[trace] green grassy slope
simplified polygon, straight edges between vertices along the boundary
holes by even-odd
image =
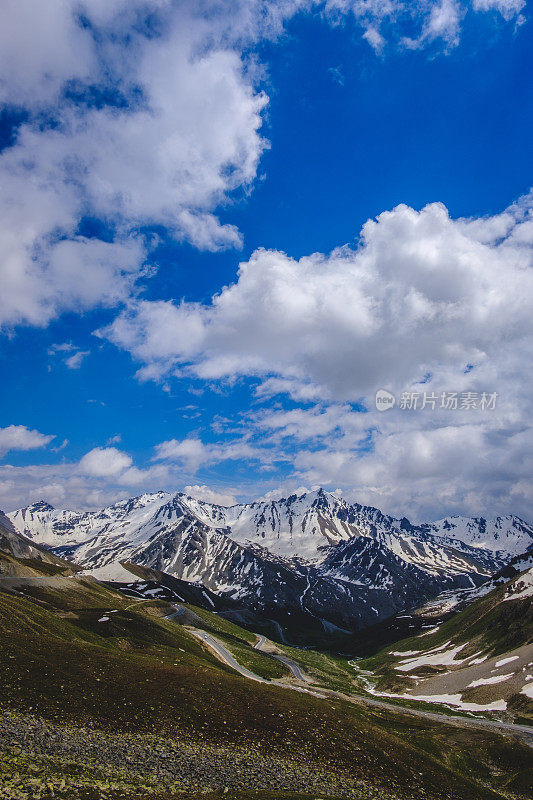
[[[480,674],[472,676],[472,664],[467,660],[471,656],[480,656],[489,664],[491,659],[512,653],[522,653],[522,659],[528,651],[523,649],[533,642],[533,601],[528,597],[510,600],[504,599],[512,581],[494,589],[442,623],[434,631],[390,643],[372,656],[357,661],[362,687],[368,679],[379,691],[404,694],[412,689],[413,683],[408,674],[396,669],[404,653],[415,652],[422,656],[427,651],[461,646],[458,666],[420,666],[413,671],[427,679],[426,683],[417,682],[418,694],[446,694],[450,691],[436,689],[432,678],[451,676],[448,686],[454,686],[450,694],[461,693],[465,702],[488,703],[495,699],[503,698],[507,705],[507,711],[512,712],[516,721],[531,725],[533,716],[531,700],[518,690],[521,684],[498,684],[493,690],[486,688],[490,683],[492,673],[481,674],[482,679],[488,681],[487,686],[478,683],[478,689],[471,689],[473,677],[479,678]],[[428,707],[414,701],[416,707]],[[403,699],[399,702],[410,704],[408,700]],[[467,662],[461,667],[461,661]]]
[[[27,558],[15,558],[10,553],[0,550],[0,577],[19,577],[23,576],[34,577],[41,575],[45,575],[64,574],[64,570],[62,567],[33,559]]]
[[[312,764],[371,784],[378,790],[416,798],[477,800],[509,796],[503,788],[495,794],[483,786],[484,775],[490,775],[493,786],[502,786],[512,776],[518,781],[532,759],[525,747],[483,731],[462,731],[458,728],[331,700],[321,700],[273,686],[251,683],[217,661],[179,624],[160,615],[171,610],[158,601],[134,602],[94,582],[69,580],[69,592],[51,586],[27,588],[34,596],[21,597],[0,593],[0,698],[4,707],[37,715],[60,724],[84,725],[115,734],[155,735],[225,747],[237,747],[306,765]],[[249,634],[236,626],[216,634],[248,641]]]
[[[276,643],[279,650],[303,668],[308,676],[314,679],[315,683],[333,690],[348,693],[353,693],[357,687],[354,677],[354,670],[349,664],[347,658],[343,658],[331,653],[319,652],[315,650],[295,648],[285,644],[281,645]]]
[[[188,603],[185,607],[189,612],[184,621],[211,633],[219,639],[234,656],[239,663],[256,674],[264,678],[275,679],[290,676],[290,670],[280,662],[253,648],[253,644],[257,641],[257,635],[211,612]]]
[[[466,608],[442,624],[438,631],[428,636],[412,637],[396,642],[393,648],[389,645],[372,657],[362,660],[357,664],[362,668],[384,674],[397,662],[398,658],[389,651],[400,652],[412,650],[423,651],[432,649],[447,642],[452,645],[467,644],[461,655],[465,656],[480,651],[489,656],[497,656],[519,647],[533,642],[533,604],[530,598],[504,601],[507,584],[495,589]]]

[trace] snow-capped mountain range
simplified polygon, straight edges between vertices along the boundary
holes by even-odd
[[[514,516],[493,519],[452,517],[434,523],[418,525],[382,514],[378,509],[350,503],[321,489],[275,501],[266,501],[223,507],[198,500],[181,493],[147,493],[95,512],[58,511],[42,501],[7,515],[20,534],[73,560],[101,579],[132,580],[120,562],[128,561],[159,570],[188,581],[200,582],[213,591],[278,620],[306,618],[307,622],[356,630],[438,594],[442,590],[477,586],[518,554],[533,548],[533,527]]]

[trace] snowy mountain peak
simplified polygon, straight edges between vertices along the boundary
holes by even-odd
[[[517,555],[524,552],[533,547],[533,527],[518,517],[510,515],[489,520],[482,517],[469,518],[460,516],[449,517],[428,525],[427,529],[437,536],[444,536],[463,541],[473,547],[505,552],[511,555]]]
[[[513,515],[491,519],[455,516],[417,526],[404,517],[399,519],[383,514],[379,509],[348,501],[321,488],[310,492],[296,493],[285,498],[237,504],[227,507],[194,498],[182,492],[170,493],[162,491],[144,494],[118,502],[99,511],[81,512],[55,509],[43,500],[9,514],[10,521],[26,536],[49,545],[69,544],[117,527],[130,529],[154,525],[169,525],[188,514],[207,527],[225,531],[235,541],[241,544],[261,546],[277,556],[315,562],[322,560],[324,549],[359,536],[372,537],[400,549],[399,540],[406,537],[439,547],[457,541],[467,546],[512,556],[533,548],[533,527]]]
[[[507,564],[512,557],[533,547],[533,527],[513,516],[493,519],[454,517],[420,526],[382,513],[379,509],[350,502],[320,488],[279,499],[237,504],[227,507],[196,499],[182,492],[145,493],[96,511],[58,510],[43,502],[8,514],[16,529],[27,537],[77,561],[98,578],[125,578],[120,562],[129,561],[187,580],[202,583],[212,590],[264,613],[284,614],[294,622],[296,613],[305,615],[305,625],[320,620],[354,630],[448,590],[476,587]]]
[[[54,507],[47,502],[43,500],[39,500],[30,505],[24,509],[22,509],[23,512],[32,513],[44,512],[49,511],[53,511]]]

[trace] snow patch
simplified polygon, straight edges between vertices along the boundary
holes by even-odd
[[[531,568],[517,578],[507,590],[503,601],[522,600],[529,597],[533,597],[533,568]]]
[[[423,651],[417,650],[419,651],[410,651],[392,652],[389,654],[395,656],[404,657],[418,655]]]
[[[395,667],[397,671],[407,672],[422,666],[426,666],[430,665],[437,666],[453,666],[461,664],[468,659],[456,659],[455,656],[465,647],[467,643],[455,647],[445,651],[439,648],[440,652],[427,653],[417,658],[408,661]]]
[[[431,628],[431,629],[419,634],[420,637],[425,636],[427,636],[437,632],[440,628],[440,626],[438,626]]]
[[[475,680],[469,684],[468,684],[467,688],[473,688],[478,686],[487,685],[491,685],[500,683],[505,681],[514,676],[515,673],[510,673],[510,674],[495,676],[483,679]]]
[[[520,658],[517,654],[517,656],[513,656],[505,658],[500,660],[495,663],[495,667],[500,667],[511,662],[519,659]]]

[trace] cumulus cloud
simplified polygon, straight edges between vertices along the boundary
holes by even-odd
[[[138,493],[163,490],[174,492],[184,485],[183,491],[197,499],[229,506],[235,502],[235,490],[226,488],[219,489],[200,484],[186,483],[187,477],[195,473],[201,462],[206,464],[212,457],[216,461],[222,458],[221,451],[199,443],[204,458],[190,460],[191,452],[186,446],[181,449],[171,442],[165,442],[157,450],[164,458],[151,463],[144,468],[136,465],[129,453],[112,446],[94,448],[77,461],[22,466],[0,465],[0,508],[11,510],[43,499],[57,506],[82,510],[99,508]],[[0,432],[0,449],[5,441],[11,448],[25,449],[41,446],[35,436],[32,444],[28,434],[24,440],[19,432],[17,439],[10,431],[11,442]],[[232,448],[235,456],[239,445],[237,441]],[[43,435],[24,429],[29,434]],[[241,447],[240,453],[249,452]]]
[[[340,248],[328,255],[316,254],[297,261],[280,252],[260,250],[239,267],[238,280],[214,296],[209,306],[195,303],[143,302],[133,305],[101,333],[146,364],[140,377],[162,376],[184,368],[203,379],[221,379],[244,375],[278,379],[280,389],[312,383],[315,393],[320,386],[334,399],[356,401],[385,384],[399,388],[438,370],[460,373],[468,363],[481,365],[513,341],[517,348],[531,336],[533,284],[533,223],[529,202],[509,208],[506,236],[490,239],[500,232],[493,220],[452,220],[442,204],[431,204],[419,212],[403,205],[364,224],[358,249]]]
[[[96,447],[84,455],[76,466],[76,470],[79,474],[93,478],[100,478],[120,486],[135,487],[150,484],[157,479],[167,480],[169,472],[166,468],[157,466],[144,469],[139,468],[133,464],[133,459],[129,454],[112,446]]]
[[[373,49],[383,51],[386,34],[415,48],[440,39],[447,46],[457,44],[465,8],[455,0],[430,0],[424,3],[399,3],[393,0],[207,0],[176,3],[166,0],[137,0],[103,3],[99,0],[53,0],[45,6],[35,0],[8,0],[4,3],[0,36],[0,105],[23,114],[13,144],[0,152],[0,245],[3,255],[0,271],[0,326],[44,325],[62,312],[119,304],[135,293],[138,280],[144,276],[151,243],[137,233],[140,227],[164,226],[171,236],[207,250],[241,246],[241,234],[234,225],[221,223],[215,212],[241,190],[247,190],[256,178],[259,160],[266,144],[259,131],[267,98],[256,86],[257,68],[243,56],[262,39],[280,36],[287,21],[298,13],[315,13],[334,23],[353,16]],[[475,11],[498,9],[506,20],[519,16],[523,0],[474,0]],[[103,239],[80,236],[80,222],[87,215],[103,220],[109,230]],[[406,18],[417,33],[409,39],[401,34]]]
[[[417,38],[404,38],[404,44],[411,48],[418,48],[436,40],[441,40],[449,47],[455,47],[459,44],[461,20],[465,13],[465,9],[455,0],[442,0],[431,5],[429,13],[424,20],[420,34]]]
[[[494,10],[500,13],[506,20],[510,20],[516,18],[520,23],[525,21],[521,14],[526,5],[525,0],[473,0],[473,8],[477,11],[487,11]]]
[[[66,79],[86,79],[94,72],[96,65],[93,41],[89,31],[78,24],[72,3],[61,0],[51,0],[46,5],[34,0],[4,0],[2,8],[2,25],[0,29],[0,102],[21,105],[45,104],[57,100]]]
[[[0,507],[7,511],[26,506],[42,499],[57,507],[80,509],[99,508],[130,496],[132,492],[127,488],[121,487],[105,479],[91,477],[80,474],[75,464],[63,463],[62,464],[32,465],[17,467],[10,465],[0,465]]]
[[[80,368],[84,359],[90,354],[90,351],[78,351],[65,359],[65,363],[68,368],[76,370]]]
[[[132,460],[130,456],[114,447],[97,447],[85,454],[80,461],[79,468],[82,473],[95,477],[105,477],[116,476],[122,473],[131,466]]]
[[[144,264],[149,243],[137,235],[139,226],[164,226],[171,235],[208,251],[242,244],[236,227],[221,223],[212,212],[238,189],[247,188],[254,179],[264,142],[259,133],[266,96],[255,88],[252,73],[247,71],[240,50],[223,38],[208,16],[195,13],[195,3],[138,2],[113,4],[107,13],[98,0],[76,3],[55,1],[43,19],[42,5],[26,0],[4,8],[0,46],[0,103],[25,110],[13,144],[0,153],[0,244],[4,255],[0,272],[0,326],[24,323],[43,325],[64,310],[83,310],[100,305],[117,305],[131,295],[136,281],[145,274]],[[80,221],[88,215],[104,220],[109,232],[104,240],[79,235]]]
[[[205,443],[200,438],[190,437],[180,440],[173,439],[158,444],[155,448],[154,461],[178,464],[193,474],[201,467],[205,465],[212,465],[226,461],[250,460],[259,462],[266,467],[279,457],[279,453],[275,453],[269,448],[265,448],[249,442],[244,435],[224,443]]]
[[[0,245],[3,256],[0,268],[0,326],[5,328],[21,323],[43,326],[64,310],[83,311],[96,305],[113,306],[129,297],[145,253],[143,244],[136,238],[121,238],[114,242],[104,242],[75,235],[81,209],[78,201],[72,197],[74,189],[54,178],[48,181],[43,177],[41,185],[32,183],[32,170],[25,165],[25,153],[12,148],[0,154],[0,172],[2,187],[0,198]],[[13,162],[20,158],[23,162],[20,170]]]
[[[270,409],[255,413],[249,424],[259,430],[264,446],[283,447],[285,453],[292,452],[293,473],[290,481],[284,483],[283,490],[290,491],[297,481],[329,487],[341,485],[349,499],[376,506],[389,513],[423,521],[455,513],[464,513],[488,516],[503,513],[516,513],[531,520],[533,507],[530,446],[533,434],[528,418],[533,409],[525,391],[518,404],[513,394],[498,396],[496,408],[491,410],[441,409],[440,403],[441,384],[431,383],[416,387],[419,391],[435,392],[438,398],[437,407],[409,411],[398,408],[382,413],[374,408],[361,412],[340,404],[322,405],[290,410]],[[523,420],[517,409],[523,402]]]
[[[2,457],[8,452],[14,450],[24,451],[36,449],[44,447],[54,439],[54,435],[48,435],[40,433],[39,431],[30,429],[22,425],[11,425],[4,428],[0,428],[0,457]]]
[[[155,460],[168,461],[175,461],[185,464],[187,468],[194,472],[204,463],[206,463],[210,458],[207,448],[200,439],[190,437],[180,441],[175,439],[167,441],[157,445],[156,449]]]
[[[20,466],[0,465],[0,508],[11,510],[43,499],[57,506],[83,510],[99,508],[131,496],[137,492],[157,491],[163,488],[172,489],[183,482],[183,475],[170,464],[152,464],[145,468],[137,467],[128,453],[111,446],[94,448],[83,456],[79,461]]]

